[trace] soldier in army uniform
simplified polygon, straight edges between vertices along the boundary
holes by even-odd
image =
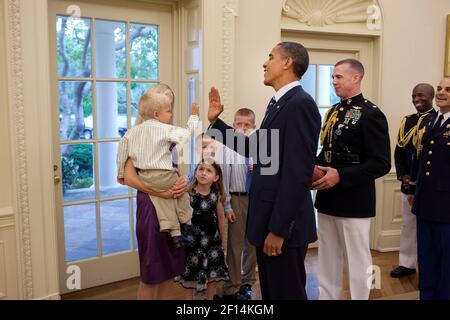
[[[445,77],[438,86],[436,93],[436,104],[439,109],[438,113],[428,115],[423,121],[423,128],[419,133],[422,137],[418,157],[414,158],[412,168],[411,180],[410,184],[416,184],[415,196],[411,196],[410,201],[413,202],[412,211],[417,216],[417,236],[420,296],[421,300],[450,300],[450,208],[449,204],[450,194],[450,77]]]
[[[401,277],[416,273],[417,256],[416,227],[416,218],[411,211],[411,206],[408,201],[408,195],[410,179],[412,158],[417,153],[419,132],[418,128],[421,124],[425,116],[436,111],[433,109],[434,89],[430,84],[417,84],[413,90],[412,95],[412,102],[418,112],[404,117],[401,123],[397,139],[397,143],[394,155],[397,177],[401,182],[402,202],[402,228],[400,240],[399,265],[390,273],[391,277]]]
[[[322,150],[316,161],[317,165],[316,170],[322,170],[326,175],[312,183],[312,188],[318,190],[315,205],[319,213],[318,220],[319,253],[318,276],[320,299],[339,299],[341,294],[344,253],[348,261],[351,299],[364,300],[369,298],[371,284],[368,280],[372,264],[369,242],[370,226],[371,218],[375,216],[375,180],[389,172],[391,165],[390,142],[386,117],[378,107],[362,96],[361,84],[364,74],[364,66],[358,61],[350,58],[336,63],[333,75],[333,83],[336,93],[341,99],[340,103],[332,107],[326,117],[322,128],[321,137]]]

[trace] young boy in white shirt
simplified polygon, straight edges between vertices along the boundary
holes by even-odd
[[[120,141],[117,158],[117,168],[119,182],[123,182],[124,166],[129,157],[132,161],[134,166],[139,172],[139,176],[146,187],[157,192],[167,191],[178,179],[178,172],[173,166],[171,148],[171,144],[183,144],[188,141],[199,123],[199,111],[198,104],[192,103],[192,113],[188,121],[187,128],[181,128],[172,125],[172,103],[167,94],[149,91],[142,96],[139,102],[139,116],[143,119],[142,123],[130,129]],[[191,225],[192,210],[188,193],[177,199],[165,199],[158,197],[150,196],[155,207],[159,222],[161,232],[169,232],[177,248],[188,244],[188,240],[182,236],[180,224],[185,225]]]

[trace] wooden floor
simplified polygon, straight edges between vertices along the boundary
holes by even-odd
[[[389,273],[398,263],[398,252],[384,253],[375,252],[372,252],[373,264],[380,267],[381,272],[380,283],[380,288],[372,290],[370,295],[370,299],[396,300],[418,300],[418,279],[417,274],[398,279],[389,277]],[[80,291],[62,296],[62,300],[132,300],[136,299],[136,294],[139,282],[139,278],[132,279],[95,288]],[[310,249],[307,255],[305,262],[307,273],[307,292],[310,300],[318,300],[317,275],[317,249]],[[171,299],[176,300],[181,299],[183,295],[183,288],[174,282],[173,287],[173,295]],[[342,299],[350,299],[349,287],[347,282],[346,271],[344,271],[344,282]],[[254,287],[255,293],[254,299],[260,300],[261,298],[258,281]],[[202,299],[202,295],[198,295],[196,299]]]

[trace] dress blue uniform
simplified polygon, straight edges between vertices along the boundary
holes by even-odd
[[[402,199],[401,203],[402,219],[402,226],[400,240],[399,266],[391,272],[391,277],[402,277],[400,276],[411,274],[416,272],[417,258],[417,245],[416,240],[417,236],[416,225],[416,217],[411,211],[411,206],[408,201],[409,189],[408,182],[403,182],[405,177],[410,177],[413,157],[417,154],[419,130],[423,120],[428,114],[437,112],[432,108],[425,112],[417,112],[403,118],[399,131],[394,155],[397,178],[401,183],[401,187]]]
[[[416,189],[412,211],[417,217],[417,230],[419,273],[419,286],[421,299],[450,299],[450,208],[448,200],[450,196],[450,117],[446,117],[443,121],[435,121],[439,114],[431,114],[424,119],[422,131],[423,135],[418,157],[414,157],[411,176],[412,183],[416,185]]]

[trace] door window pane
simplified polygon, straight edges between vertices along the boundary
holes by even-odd
[[[65,240],[66,260],[67,262],[96,257],[98,256],[96,206],[95,202],[90,204],[64,207],[64,224]]]
[[[78,144],[76,145],[62,145],[61,148],[62,174],[62,181],[64,202],[83,201],[81,200],[95,199],[94,170],[93,171],[94,165],[93,144]]]
[[[131,24],[130,30],[131,46],[131,78],[140,79],[157,80],[159,77],[159,70],[158,27],[153,25]]]
[[[304,90],[314,99],[316,99],[316,76],[317,66],[315,65],[309,65],[309,66],[306,72],[303,76],[300,82]]]
[[[112,21],[96,20],[95,23],[96,49],[96,67],[97,77],[102,78],[126,78],[127,73],[126,52],[126,24],[124,23]]]
[[[102,255],[125,251],[129,251],[131,249],[130,230],[129,199],[104,202],[100,204],[102,237]]]
[[[333,83],[332,75],[334,70],[334,66],[330,65],[320,65],[318,70],[319,78],[318,76],[319,81],[319,85],[318,106],[330,106],[334,104],[339,102],[339,98],[336,96],[334,88],[332,83]]]
[[[92,139],[93,134],[92,121],[90,124],[88,119],[92,116],[92,110],[93,106],[92,95],[92,82],[70,81],[59,81],[59,103],[60,125],[60,138],[64,141],[70,141],[84,139]]]
[[[120,138],[126,133],[127,129],[127,86],[125,82],[98,82],[97,85],[97,139],[103,139]]]
[[[117,173],[116,158],[117,154],[118,142],[112,142],[110,143],[99,143],[98,148],[98,163],[100,195],[101,198],[106,198],[120,196],[128,196],[128,187],[121,185],[117,182]]]
[[[58,77],[90,77],[92,68],[91,65],[92,56],[91,45],[91,19],[76,19],[64,16],[56,16],[58,63]]]

